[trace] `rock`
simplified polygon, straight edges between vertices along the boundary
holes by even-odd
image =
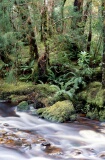
[[[105,151],[100,152],[97,156],[98,157],[104,159],[105,159]]]
[[[59,101],[57,102],[53,105],[49,107],[43,108],[37,110],[37,114],[38,114],[42,117],[51,121],[56,122],[64,122],[70,120],[74,120],[76,119],[75,110],[71,101],[67,100],[63,101]]]
[[[29,109],[28,102],[27,101],[23,101],[19,103],[17,107],[17,110],[20,111],[28,111]]]
[[[10,125],[7,123],[2,124],[7,127],[8,126]]]
[[[83,111],[85,112],[87,117],[91,119],[96,119],[101,121],[105,121],[105,89],[102,88],[102,84],[101,83],[96,81],[97,82],[93,82],[88,85],[85,90],[79,93],[78,95],[78,99],[83,102],[84,106],[84,108],[82,108],[82,112]]]
[[[50,146],[52,145],[48,142],[44,142],[43,145],[41,143],[41,149],[46,153],[50,155],[58,155],[63,154],[63,153],[62,149],[55,146]]]
[[[47,141],[44,142],[40,145],[47,147],[51,146],[51,144]]]
[[[75,149],[71,151],[72,156],[77,156],[83,153],[82,152],[82,151],[78,149]]]
[[[99,115],[97,110],[96,108],[93,112],[89,111],[88,113],[87,111],[86,117],[92,119],[99,119]]]

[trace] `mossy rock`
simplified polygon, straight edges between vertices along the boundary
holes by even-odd
[[[75,110],[73,106],[72,102],[68,101],[70,100],[66,100],[64,101],[59,101],[57,102],[53,105],[49,107],[43,108],[37,110],[37,114],[44,118],[53,122],[64,122],[70,120],[74,120],[76,119]]]
[[[89,112],[91,111],[87,112],[86,117],[92,119],[99,119],[99,115],[97,110],[96,108],[93,112]]]
[[[25,100],[27,100],[27,96],[25,95],[12,95],[8,98],[11,100],[11,103],[17,103],[21,102]]]
[[[99,120],[101,121],[105,121],[105,108],[103,111],[102,109],[99,113]]]
[[[55,85],[43,84],[39,84],[35,86],[37,87],[35,89],[40,92],[39,94],[45,97],[49,95],[51,96],[51,94],[53,94],[57,92],[58,91],[58,87]]]
[[[99,108],[103,107],[103,106],[105,102],[105,89],[102,89],[102,86],[100,82],[93,82],[89,84],[85,90],[78,94],[79,99],[85,101],[86,101],[86,103],[99,107]]]
[[[28,111],[29,110],[29,106],[27,101],[23,101],[19,103],[17,107],[17,110],[20,111]]]
[[[19,82],[16,84],[12,83],[12,84],[4,82],[5,81],[0,80],[1,86],[0,87],[0,91],[1,97],[2,99],[6,99],[10,97],[8,96],[15,95],[25,95],[30,93],[35,90],[35,85],[34,85],[31,83]]]
[[[9,84],[5,82],[2,80],[0,80],[0,98],[3,99],[10,99],[10,96],[17,95],[13,97],[17,98],[15,97],[19,95],[20,96],[22,96],[27,95],[33,92],[38,93],[39,97],[45,97],[47,98],[49,96],[53,96],[56,92],[57,90],[58,92],[58,87],[56,85],[42,84],[35,85],[30,82],[28,83],[22,82],[18,82],[16,86],[16,84]]]

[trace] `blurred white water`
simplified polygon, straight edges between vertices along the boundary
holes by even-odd
[[[104,129],[104,126],[99,125],[95,124],[93,126],[97,125],[96,130],[92,127],[91,122],[90,120],[88,124],[80,123],[68,123],[62,124],[52,123],[39,118],[35,116],[32,116],[26,113],[18,112],[16,113],[21,117],[0,117],[0,129],[1,127],[0,133],[1,135],[2,130],[9,133],[12,129],[12,133],[13,132],[20,137],[28,139],[29,138],[30,140],[30,133],[32,137],[37,136],[42,137],[38,139],[44,139],[50,143],[53,149],[55,147],[57,151],[55,153],[53,150],[49,150],[45,152],[45,148],[39,143],[33,144],[32,143],[31,148],[23,146],[17,149],[0,144],[0,160],[53,160],[59,160],[57,159],[65,160],[63,159],[71,160],[75,159],[82,160],[88,159],[89,160],[100,160],[105,159],[105,134],[100,131]]]

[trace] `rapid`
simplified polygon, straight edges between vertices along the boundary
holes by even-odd
[[[17,112],[17,110],[15,114],[15,109],[14,105],[10,106],[10,104],[4,102],[0,102],[0,160],[59,160],[76,160],[74,159],[83,160],[100,160],[105,159],[105,122],[100,122],[92,120],[87,119],[83,117],[78,117],[77,121],[73,122],[61,123],[62,124],[49,122],[36,116],[32,115],[29,113],[21,112]]]

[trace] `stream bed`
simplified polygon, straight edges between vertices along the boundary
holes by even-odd
[[[69,122],[60,124],[58,123],[52,123],[45,120],[41,119],[36,116],[31,115],[27,113],[21,112],[16,112],[15,114],[15,108],[13,105],[11,106],[7,103],[3,102],[1,103],[0,104],[0,160],[56,160],[76,160],[74,159],[83,160],[100,160],[105,159],[105,123],[87,119],[83,117],[78,117],[78,120],[74,122]]]

